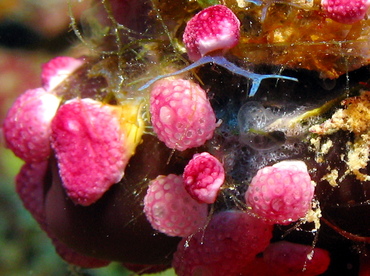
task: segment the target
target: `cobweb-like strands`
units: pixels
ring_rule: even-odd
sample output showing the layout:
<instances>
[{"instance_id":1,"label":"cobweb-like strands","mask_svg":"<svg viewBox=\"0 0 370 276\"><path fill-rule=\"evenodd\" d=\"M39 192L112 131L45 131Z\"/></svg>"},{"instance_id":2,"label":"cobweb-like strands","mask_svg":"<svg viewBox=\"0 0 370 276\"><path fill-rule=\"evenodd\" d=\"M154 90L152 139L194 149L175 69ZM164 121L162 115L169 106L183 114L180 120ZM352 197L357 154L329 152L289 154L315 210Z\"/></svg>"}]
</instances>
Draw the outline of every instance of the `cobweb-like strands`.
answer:
<instances>
[{"instance_id":1,"label":"cobweb-like strands","mask_svg":"<svg viewBox=\"0 0 370 276\"><path fill-rule=\"evenodd\" d=\"M158 76L147 82L146 84L139 88L139 92L147 88L154 83L159 80L163 78L174 76L181 74L198 67L204 65L208 63L212 63L222 67L226 69L235 74L240 75L252 80L252 86L249 95L251 97L255 95L257 91L262 80L270 78L274 78L285 79L294 81L298 81L298 79L293 77L283 76L274 74L270 74L264 75L251 72L245 69L243 69L232 63L222 56L205 56L186 67L182 69L175 72L163 75Z\"/></svg>"}]
</instances>

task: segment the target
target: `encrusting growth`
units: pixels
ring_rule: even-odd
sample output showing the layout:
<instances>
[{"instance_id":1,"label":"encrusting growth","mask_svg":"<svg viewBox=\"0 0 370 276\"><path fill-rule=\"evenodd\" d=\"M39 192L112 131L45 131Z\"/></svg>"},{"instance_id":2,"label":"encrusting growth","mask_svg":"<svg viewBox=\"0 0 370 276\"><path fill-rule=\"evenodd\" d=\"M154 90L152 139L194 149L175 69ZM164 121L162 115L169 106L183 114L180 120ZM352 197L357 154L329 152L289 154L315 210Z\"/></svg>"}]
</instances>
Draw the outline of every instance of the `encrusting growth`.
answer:
<instances>
[{"instance_id":1,"label":"encrusting growth","mask_svg":"<svg viewBox=\"0 0 370 276\"><path fill-rule=\"evenodd\" d=\"M348 168L344 174L353 173L359 181L370 181L370 176L364 170L368 164L370 153L369 144L370 146L370 91L363 91L359 96L348 98L342 101L343 108L338 109L332 116L332 117L321 124L313 125L310 129L311 132L320 135L330 135L341 130L347 131L353 133L354 139L348 143L347 161L346 161Z\"/></svg>"},{"instance_id":2,"label":"encrusting growth","mask_svg":"<svg viewBox=\"0 0 370 276\"><path fill-rule=\"evenodd\" d=\"M240 36L240 21L230 9L222 5L216 5L205 9L201 12L197 14L187 23L183 37L183 42L185 45L190 60L195 61L206 55L218 50L225 52L238 44Z\"/></svg>"},{"instance_id":3,"label":"encrusting growth","mask_svg":"<svg viewBox=\"0 0 370 276\"><path fill-rule=\"evenodd\" d=\"M4 136L8 147L20 158L27 162L39 162L47 159L51 153L50 143L50 139L51 130L50 125L60 103L60 98L48 92L43 88L29 89L18 98L9 111L3 125Z\"/></svg>"},{"instance_id":4,"label":"encrusting growth","mask_svg":"<svg viewBox=\"0 0 370 276\"><path fill-rule=\"evenodd\" d=\"M24 206L50 238L58 254L68 263L83 267L99 267L118 262L136 274L160 272L172 266L177 276L258 276L335 275L348 269L337 252L346 254L349 263L361 276L369 270L364 244L369 241L369 221L360 219L369 211L370 155L370 98L368 74L370 22L367 17L370 0L279 1L275 0L191 1L152 0L148 1L97 0L89 13L97 17L87 20L89 33L79 33L77 21L71 15L76 33L94 53L80 58L57 57L42 66L41 87L28 90L18 98L8 113L2 127L6 144L25 163L16 178L16 190ZM285 68L300 78L299 84L274 79L298 80L294 77L280 76ZM145 76L155 77L144 85Z\"/></svg>"}]
</instances>

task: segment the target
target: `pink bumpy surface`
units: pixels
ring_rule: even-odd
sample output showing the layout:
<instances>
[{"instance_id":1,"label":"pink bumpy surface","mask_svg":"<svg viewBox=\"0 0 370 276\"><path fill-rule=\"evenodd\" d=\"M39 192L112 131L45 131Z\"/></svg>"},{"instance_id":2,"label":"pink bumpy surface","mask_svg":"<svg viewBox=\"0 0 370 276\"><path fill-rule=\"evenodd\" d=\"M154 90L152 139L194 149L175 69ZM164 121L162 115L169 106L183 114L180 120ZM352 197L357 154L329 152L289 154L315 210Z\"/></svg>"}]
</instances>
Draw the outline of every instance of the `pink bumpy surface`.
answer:
<instances>
[{"instance_id":1,"label":"pink bumpy surface","mask_svg":"<svg viewBox=\"0 0 370 276\"><path fill-rule=\"evenodd\" d=\"M264 222L242 211L223 211L213 216L211 220L204 231L202 230L188 238L184 238L179 244L174 256L172 264L178 276L184 276L203 275L212 276L239 275L243 270L244 266L267 247L272 236L272 225L265 224Z\"/></svg>"},{"instance_id":2,"label":"pink bumpy surface","mask_svg":"<svg viewBox=\"0 0 370 276\"><path fill-rule=\"evenodd\" d=\"M201 204L194 200L185 190L182 177L174 174L166 176L161 175L151 181L144 200L144 212L148 220L151 224L153 228L170 236L175 236L186 237L196 232L206 224L207 218L208 208L207 204Z\"/></svg>"},{"instance_id":3,"label":"pink bumpy surface","mask_svg":"<svg viewBox=\"0 0 370 276\"><path fill-rule=\"evenodd\" d=\"M89 268L96 268L106 266L110 263L110 261L98 259L78 253L73 249L68 247L61 241L56 238L52 232L50 232L46 223L44 201L45 186L44 180L47 170L48 161L45 161L37 163L25 163L16 178L16 190L23 203L24 207L28 210L39 225L47 234L52 240L58 254L67 262L74 265Z\"/></svg>"},{"instance_id":4,"label":"pink bumpy surface","mask_svg":"<svg viewBox=\"0 0 370 276\"><path fill-rule=\"evenodd\" d=\"M218 159L207 152L202 152L204 153L194 155L187 165L184 170L183 176L184 180L185 188L190 195L199 202L207 203L209 204L214 203L216 199L221 186L223 183L225 178L225 174L223 166Z\"/></svg>"},{"instance_id":5,"label":"pink bumpy surface","mask_svg":"<svg viewBox=\"0 0 370 276\"><path fill-rule=\"evenodd\" d=\"M189 80L169 78L157 81L151 91L150 106L151 119L154 131L157 135L159 140L163 141L167 147L182 151L189 148L198 147L202 145L213 136L214 131L216 127L216 118L213 110L207 98L204 90L198 85Z\"/></svg>"},{"instance_id":6,"label":"pink bumpy surface","mask_svg":"<svg viewBox=\"0 0 370 276\"><path fill-rule=\"evenodd\" d=\"M54 95L45 91L43 88L37 88L35 89L27 90L26 92L19 96L9 111L3 123L3 130L6 143L9 148L13 151L15 155L27 162L39 162L47 159L51 153L50 142L51 129L50 125L60 103L60 99Z\"/></svg>"},{"instance_id":7,"label":"pink bumpy surface","mask_svg":"<svg viewBox=\"0 0 370 276\"><path fill-rule=\"evenodd\" d=\"M217 5L206 8L197 14L188 22L184 32L183 39L189 57L192 61L196 61L206 54L216 50L227 50L236 46L239 41L240 35L240 22L234 13L228 8L222 5Z\"/></svg>"},{"instance_id":8,"label":"pink bumpy surface","mask_svg":"<svg viewBox=\"0 0 370 276\"><path fill-rule=\"evenodd\" d=\"M41 77L43 86L45 90L51 91L61 83L72 73L79 67L83 64L83 60L65 56L61 56L55 58L44 64L43 63Z\"/></svg>"},{"instance_id":9,"label":"pink bumpy surface","mask_svg":"<svg viewBox=\"0 0 370 276\"><path fill-rule=\"evenodd\" d=\"M273 224L288 224L305 216L308 211L311 207L311 203L314 193L314 186L308 173L306 165L301 161L283 161L272 166L268 166L259 170L257 174L253 179L245 195L245 199L248 205L252 207L252 211L264 220Z\"/></svg>"},{"instance_id":10,"label":"pink bumpy surface","mask_svg":"<svg viewBox=\"0 0 370 276\"><path fill-rule=\"evenodd\" d=\"M121 128L119 117L116 115L114 107L87 98L70 100L61 106L52 122L52 146L54 150L58 161L58 165L61 178L69 196L76 204L80 204L86 206L95 202L108 190L110 186L119 181L122 177L129 158L128 154L125 147L125 136Z\"/></svg>"},{"instance_id":11,"label":"pink bumpy surface","mask_svg":"<svg viewBox=\"0 0 370 276\"><path fill-rule=\"evenodd\" d=\"M346 24L352 24L363 19L365 17L366 13L370 6L370 0L322 0L321 3L322 8L328 17L335 21Z\"/></svg>"}]
</instances>

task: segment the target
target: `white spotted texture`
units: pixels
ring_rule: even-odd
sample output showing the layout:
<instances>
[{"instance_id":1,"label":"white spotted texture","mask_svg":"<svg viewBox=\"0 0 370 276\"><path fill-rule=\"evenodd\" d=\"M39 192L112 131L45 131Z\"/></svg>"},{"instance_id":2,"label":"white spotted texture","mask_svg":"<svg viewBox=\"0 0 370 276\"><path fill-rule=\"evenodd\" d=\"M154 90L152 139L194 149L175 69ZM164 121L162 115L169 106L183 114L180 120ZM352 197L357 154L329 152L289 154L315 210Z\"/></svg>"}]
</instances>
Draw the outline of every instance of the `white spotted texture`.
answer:
<instances>
[{"instance_id":1,"label":"white spotted texture","mask_svg":"<svg viewBox=\"0 0 370 276\"><path fill-rule=\"evenodd\" d=\"M112 106L90 99L74 99L67 102L61 106L52 122L52 147L55 151L61 178L68 195L77 204L87 206L97 201L111 186L122 178L126 166L131 155L126 146L126 137L124 132L121 127L120 118L115 112L116 109Z\"/></svg>"},{"instance_id":2,"label":"white spotted texture","mask_svg":"<svg viewBox=\"0 0 370 276\"><path fill-rule=\"evenodd\" d=\"M256 176L252 180L245 195L247 205L251 206L254 213L263 219L273 224L288 224L299 219L304 217L311 207L311 203L314 193L314 186L308 173L306 165L301 161L283 161L272 166L268 166L263 168L258 171Z\"/></svg>"},{"instance_id":3,"label":"white spotted texture","mask_svg":"<svg viewBox=\"0 0 370 276\"><path fill-rule=\"evenodd\" d=\"M50 144L51 126L50 128L51 122L58 108L60 101L58 97L46 91L42 88L38 88L28 90L18 97L11 108L8 112L3 124L3 132L7 146L13 151L15 155L27 162L40 162L47 159L51 152Z\"/></svg>"},{"instance_id":4,"label":"white spotted texture","mask_svg":"<svg viewBox=\"0 0 370 276\"><path fill-rule=\"evenodd\" d=\"M321 3L322 9L328 17L335 21L346 24L352 24L364 19L365 16L370 6L370 0L322 0Z\"/></svg>"},{"instance_id":5,"label":"white spotted texture","mask_svg":"<svg viewBox=\"0 0 370 276\"><path fill-rule=\"evenodd\" d=\"M213 110L206 96L205 92L200 86L189 80L168 78L156 82L151 91L150 106L151 119L154 131L157 135L159 140L163 141L167 147L182 151L190 148L202 146L208 139L212 138L216 125L216 118Z\"/></svg>"},{"instance_id":6,"label":"white spotted texture","mask_svg":"<svg viewBox=\"0 0 370 276\"><path fill-rule=\"evenodd\" d=\"M77 59L72 57L64 56L60 56L55 58L44 64L43 63L41 77L43 86L46 90L50 91L57 87L60 84L79 67L83 64L83 59Z\"/></svg>"},{"instance_id":7,"label":"white spotted texture","mask_svg":"<svg viewBox=\"0 0 370 276\"><path fill-rule=\"evenodd\" d=\"M202 152L204 153L194 155L187 165L184 170L183 176L184 180L185 188L191 196L199 202L207 203L210 204L215 202L221 186L223 183L225 178L225 174L223 166L218 159L207 152Z\"/></svg>"},{"instance_id":8,"label":"white spotted texture","mask_svg":"<svg viewBox=\"0 0 370 276\"><path fill-rule=\"evenodd\" d=\"M197 14L188 22L184 32L183 39L189 57L192 61L196 61L206 54L216 50L227 50L236 46L239 41L240 35L240 22L234 13L228 8L222 5L217 5L206 8Z\"/></svg>"},{"instance_id":9,"label":"white spotted texture","mask_svg":"<svg viewBox=\"0 0 370 276\"><path fill-rule=\"evenodd\" d=\"M199 203L190 196L185 190L182 177L174 174L166 176L161 175L151 181L144 200L144 212L148 220L151 224L153 228L170 236L175 236L186 237L196 232L206 224L208 208L206 204Z\"/></svg>"}]
</instances>

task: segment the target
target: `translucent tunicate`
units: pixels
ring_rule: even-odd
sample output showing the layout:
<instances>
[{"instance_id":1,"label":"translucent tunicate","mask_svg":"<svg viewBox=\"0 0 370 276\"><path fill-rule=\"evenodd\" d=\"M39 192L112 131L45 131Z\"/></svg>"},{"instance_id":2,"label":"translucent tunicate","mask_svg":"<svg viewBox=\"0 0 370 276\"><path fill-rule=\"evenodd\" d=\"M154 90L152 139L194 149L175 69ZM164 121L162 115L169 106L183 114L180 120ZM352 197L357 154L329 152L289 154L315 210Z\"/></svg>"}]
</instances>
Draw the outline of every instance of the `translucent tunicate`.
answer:
<instances>
[{"instance_id":1,"label":"translucent tunicate","mask_svg":"<svg viewBox=\"0 0 370 276\"><path fill-rule=\"evenodd\" d=\"M269 109L265 108L261 103L255 101L251 101L244 104L240 109L237 116L239 131L239 139L240 143L245 144L257 150L269 150L277 147L282 145L285 141L285 137L284 133L280 131L276 131L270 132L264 131L264 128L274 121L276 117L273 112Z\"/></svg>"},{"instance_id":2,"label":"translucent tunicate","mask_svg":"<svg viewBox=\"0 0 370 276\"><path fill-rule=\"evenodd\" d=\"M242 106L238 112L238 116L237 117L239 129L241 133L247 132L251 129L261 129L266 126L266 124L273 121L275 116L270 109L266 109L260 102L254 101L249 101Z\"/></svg>"},{"instance_id":3,"label":"translucent tunicate","mask_svg":"<svg viewBox=\"0 0 370 276\"><path fill-rule=\"evenodd\" d=\"M279 131L268 132L264 132L260 131L256 132L252 130L247 133L242 135L240 135L240 142L241 142L248 145L254 149L259 150L269 150L274 149L281 146L285 141L285 136L283 132Z\"/></svg>"}]
</instances>

